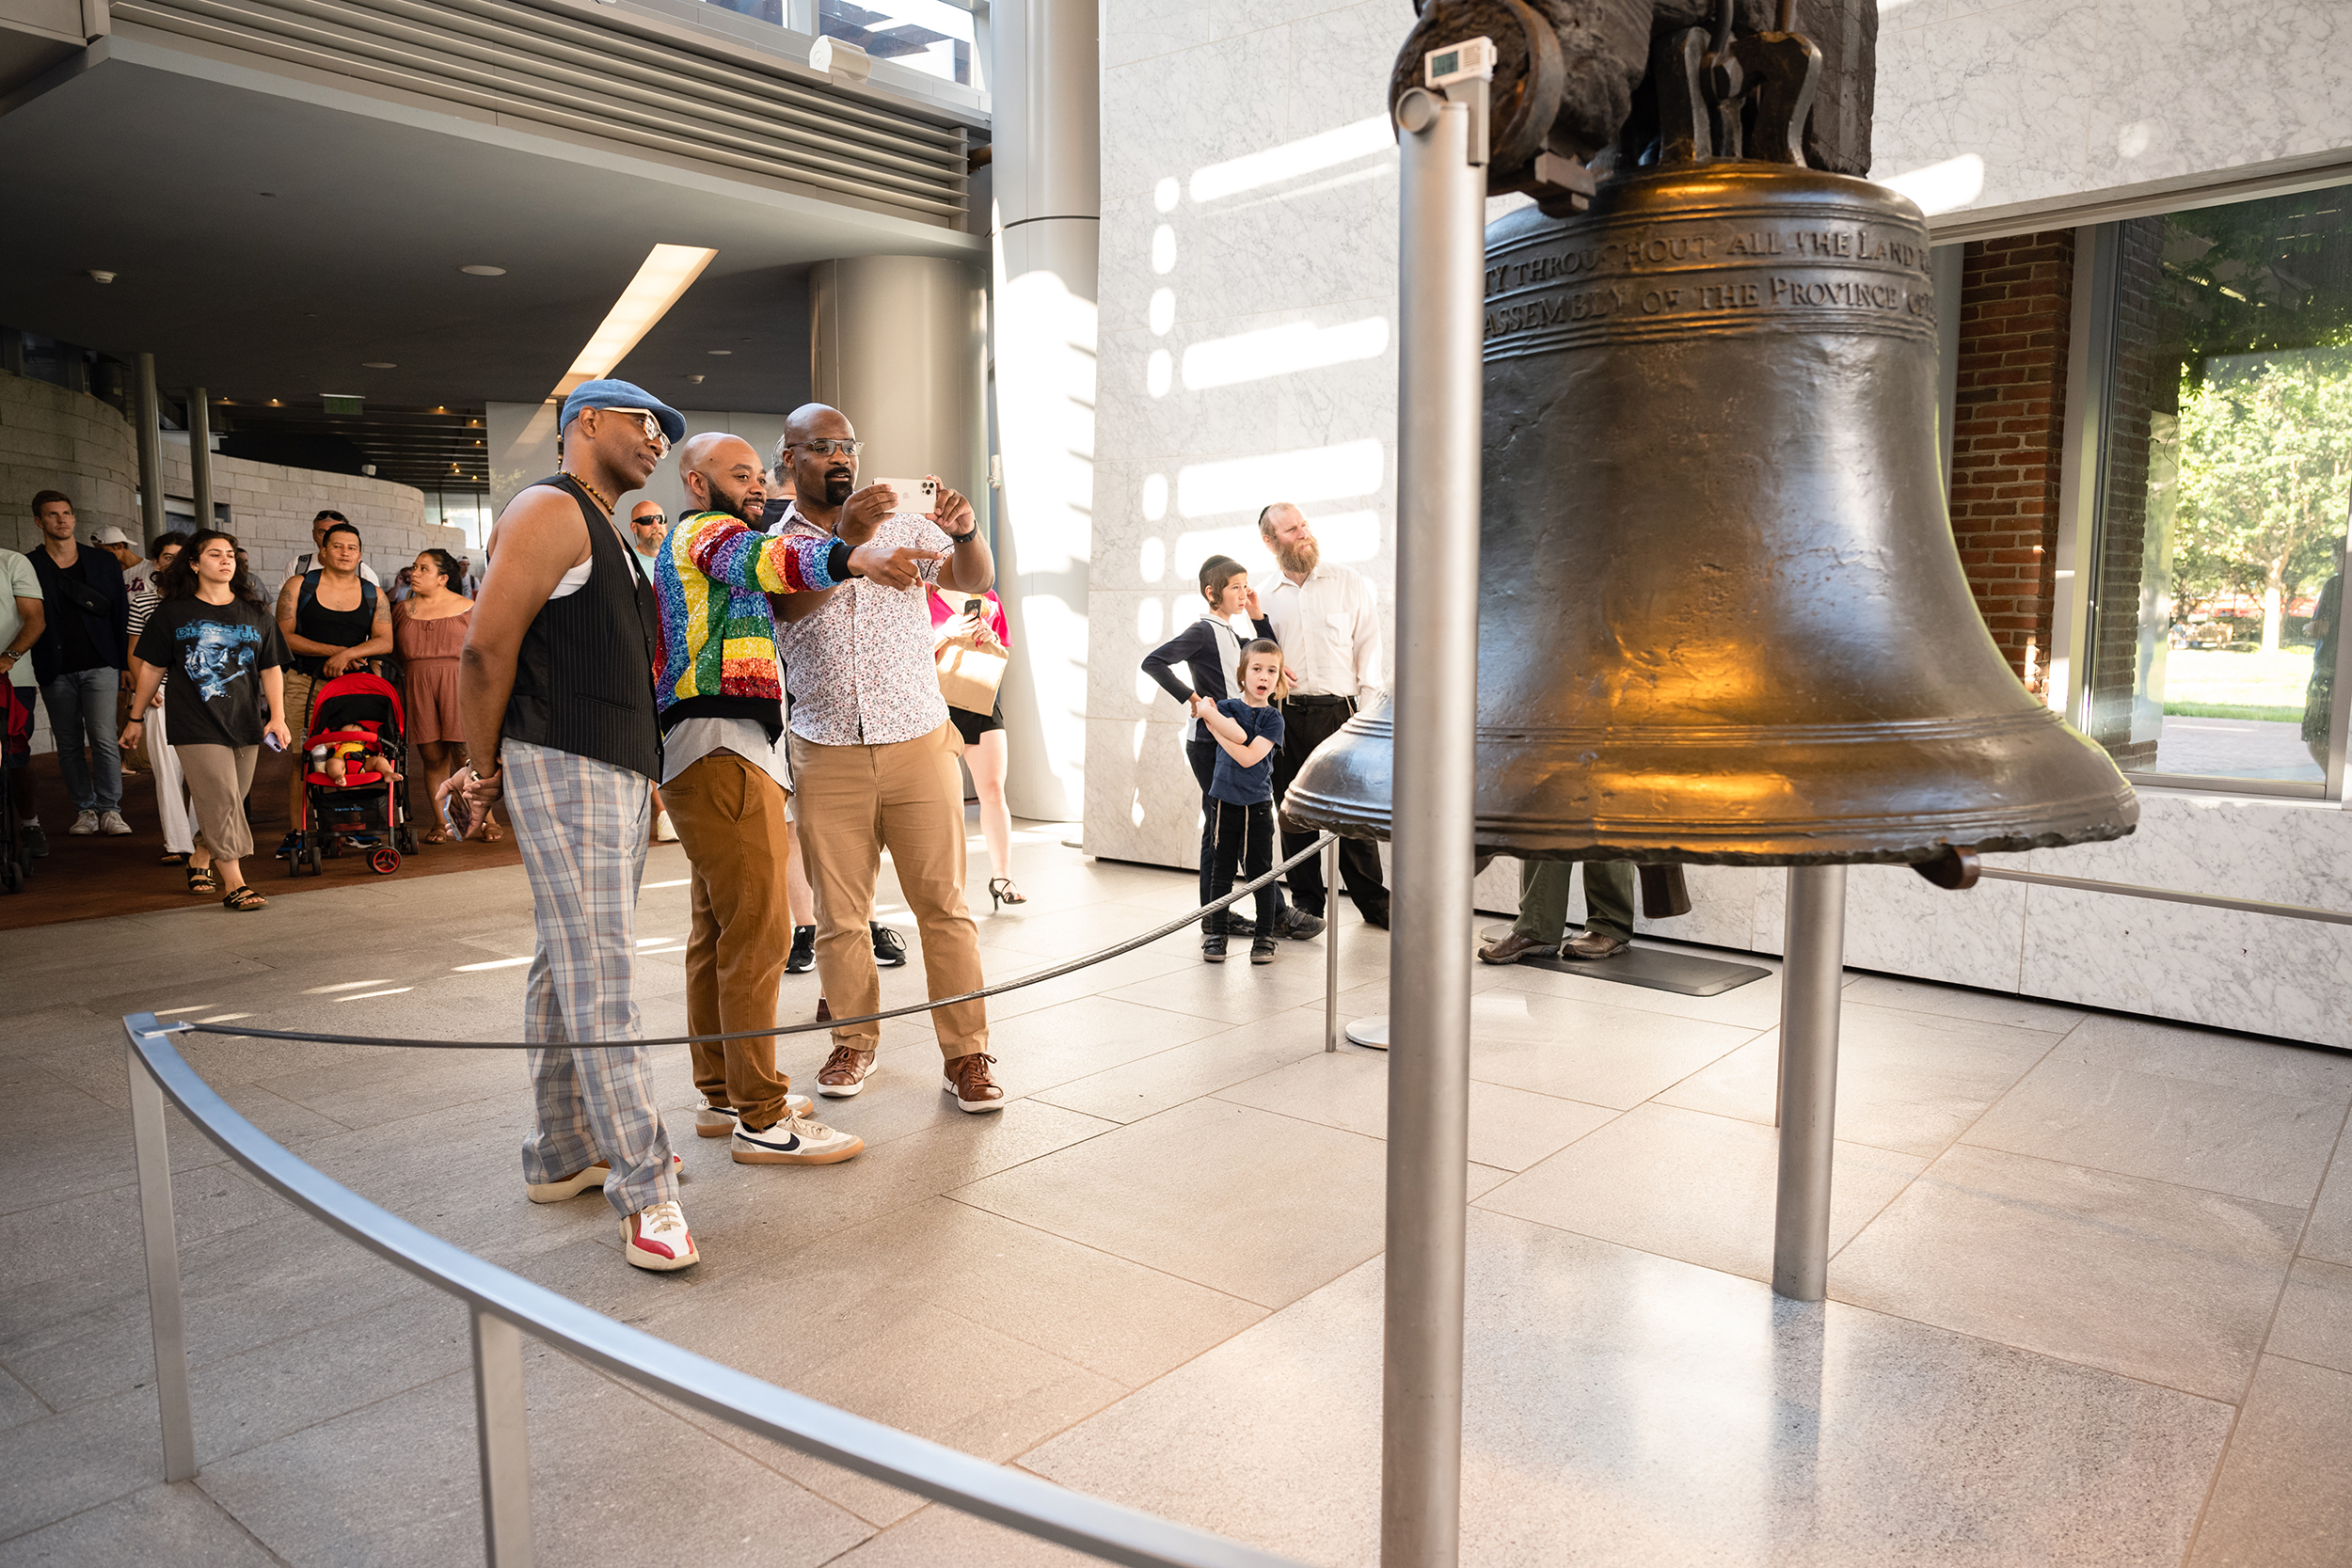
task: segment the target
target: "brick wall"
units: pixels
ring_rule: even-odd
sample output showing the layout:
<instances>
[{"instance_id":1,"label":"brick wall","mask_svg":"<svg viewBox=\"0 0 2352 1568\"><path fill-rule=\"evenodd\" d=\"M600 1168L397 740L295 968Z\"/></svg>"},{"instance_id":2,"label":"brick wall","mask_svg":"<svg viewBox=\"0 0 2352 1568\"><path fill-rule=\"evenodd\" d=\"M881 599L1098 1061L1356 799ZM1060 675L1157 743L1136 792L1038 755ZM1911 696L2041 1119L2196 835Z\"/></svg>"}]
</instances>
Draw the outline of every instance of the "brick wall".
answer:
<instances>
[{"instance_id":1,"label":"brick wall","mask_svg":"<svg viewBox=\"0 0 2352 1568\"><path fill-rule=\"evenodd\" d=\"M2020 679L2038 695L2045 692L2054 581L2050 569L2056 546L2074 247L2071 230L1969 243L1964 251L1950 517L1963 565L1985 623Z\"/></svg>"},{"instance_id":2,"label":"brick wall","mask_svg":"<svg viewBox=\"0 0 2352 1568\"><path fill-rule=\"evenodd\" d=\"M2158 315L2165 293L2161 262L2167 222L2161 216L2119 223L2115 229L2118 265L2111 392L2106 433L2106 456L2091 647L2089 651L2090 732L2123 768L2153 768L2158 746L2153 725L2138 739L2133 731L2138 694L2143 590L2169 590L2169 583L2147 583L2150 565L2161 563L2166 542L2160 537L2152 562L2150 531L2151 430L2157 416L2177 416L2179 409L2178 355L2168 356Z\"/></svg>"}]
</instances>

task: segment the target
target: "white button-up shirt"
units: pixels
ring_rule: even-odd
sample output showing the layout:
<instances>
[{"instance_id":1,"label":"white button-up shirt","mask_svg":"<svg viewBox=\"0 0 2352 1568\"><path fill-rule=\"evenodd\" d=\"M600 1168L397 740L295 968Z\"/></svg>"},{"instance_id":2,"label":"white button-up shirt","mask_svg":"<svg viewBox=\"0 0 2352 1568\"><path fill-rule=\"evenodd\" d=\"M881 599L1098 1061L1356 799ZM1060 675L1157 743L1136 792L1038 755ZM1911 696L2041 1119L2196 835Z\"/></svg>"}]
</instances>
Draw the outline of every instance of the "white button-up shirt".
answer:
<instances>
[{"instance_id":1,"label":"white button-up shirt","mask_svg":"<svg viewBox=\"0 0 2352 1568\"><path fill-rule=\"evenodd\" d=\"M1384 687L1376 591L1359 572L1324 561L1301 584L1276 571L1273 590L1261 597L1288 667L1300 677L1294 689L1297 694L1355 697L1359 706L1369 706Z\"/></svg>"}]
</instances>

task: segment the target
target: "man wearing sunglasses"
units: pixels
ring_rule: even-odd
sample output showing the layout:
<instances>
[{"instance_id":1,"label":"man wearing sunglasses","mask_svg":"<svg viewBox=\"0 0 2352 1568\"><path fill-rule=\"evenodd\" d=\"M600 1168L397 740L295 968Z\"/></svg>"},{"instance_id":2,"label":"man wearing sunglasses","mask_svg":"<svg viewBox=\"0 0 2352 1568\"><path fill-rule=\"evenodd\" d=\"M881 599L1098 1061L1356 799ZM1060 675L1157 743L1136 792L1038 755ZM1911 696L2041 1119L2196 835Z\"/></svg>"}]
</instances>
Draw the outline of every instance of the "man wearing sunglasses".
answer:
<instances>
[{"instance_id":1,"label":"man wearing sunglasses","mask_svg":"<svg viewBox=\"0 0 2352 1568\"><path fill-rule=\"evenodd\" d=\"M778 640L790 700L787 721L800 846L818 896L817 968L834 1016L854 1017L877 1010L881 987L869 933L881 854L887 849L900 891L918 921L929 995L935 1000L962 994L984 985L974 922L966 906L963 800L958 760L962 748L939 689L926 585L977 595L993 584L993 562L969 502L943 484L928 515L886 483L856 485L860 443L841 411L812 403L788 417L779 459L789 464L796 498L782 525L785 538L871 537L872 544L930 553L911 589L868 580L784 596ZM943 1087L967 1113L1001 1110L1004 1091L992 1081L985 1004L974 1000L934 1008L931 1015L945 1064ZM880 1029L867 1022L834 1031L834 1051L817 1078L820 1096L855 1096L875 1066Z\"/></svg>"},{"instance_id":2,"label":"man wearing sunglasses","mask_svg":"<svg viewBox=\"0 0 2352 1568\"><path fill-rule=\"evenodd\" d=\"M629 529L634 547L639 555L650 562L659 555L669 527L669 519L659 501L640 500L633 508L629 522Z\"/></svg>"}]
</instances>

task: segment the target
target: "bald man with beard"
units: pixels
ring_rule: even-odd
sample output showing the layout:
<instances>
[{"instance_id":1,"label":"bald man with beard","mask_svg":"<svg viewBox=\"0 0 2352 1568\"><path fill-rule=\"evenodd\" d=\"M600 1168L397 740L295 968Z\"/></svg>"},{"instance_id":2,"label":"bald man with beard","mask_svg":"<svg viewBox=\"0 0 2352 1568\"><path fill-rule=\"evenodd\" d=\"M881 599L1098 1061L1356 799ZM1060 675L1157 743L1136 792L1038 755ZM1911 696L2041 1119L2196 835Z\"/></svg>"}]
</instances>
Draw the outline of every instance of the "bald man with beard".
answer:
<instances>
[{"instance_id":1,"label":"bald man with beard","mask_svg":"<svg viewBox=\"0 0 2352 1568\"><path fill-rule=\"evenodd\" d=\"M856 576L899 589L913 584L930 552L874 546L871 530L848 530L833 540L790 539L759 532L768 483L760 456L739 437L714 433L692 436L678 449L679 474L694 509L667 532L648 564L661 618L656 697L663 743L662 794L690 863L691 922L685 964L690 1034L729 1034L773 1028L779 983L792 937L787 893L788 768L776 744L785 723L771 594L822 591ZM835 1164L862 1151L862 1139L817 1122L776 1067L772 1034L692 1047L699 1135L729 1137L736 1163L795 1165Z\"/></svg>"}]
</instances>

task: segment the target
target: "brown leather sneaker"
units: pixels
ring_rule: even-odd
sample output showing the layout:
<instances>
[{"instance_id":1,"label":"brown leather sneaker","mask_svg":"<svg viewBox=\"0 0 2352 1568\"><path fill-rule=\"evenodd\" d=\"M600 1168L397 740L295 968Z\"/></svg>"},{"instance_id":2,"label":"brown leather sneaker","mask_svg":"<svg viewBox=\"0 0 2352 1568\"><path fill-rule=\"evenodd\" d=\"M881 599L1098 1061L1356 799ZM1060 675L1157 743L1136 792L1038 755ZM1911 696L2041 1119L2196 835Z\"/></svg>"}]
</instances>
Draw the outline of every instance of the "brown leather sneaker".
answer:
<instances>
[{"instance_id":1,"label":"brown leather sneaker","mask_svg":"<svg viewBox=\"0 0 2352 1568\"><path fill-rule=\"evenodd\" d=\"M1559 950L1560 957L1566 959L1597 960L1613 958L1629 950L1629 942L1603 932L1588 929L1564 942Z\"/></svg>"},{"instance_id":2,"label":"brown leather sneaker","mask_svg":"<svg viewBox=\"0 0 2352 1568\"><path fill-rule=\"evenodd\" d=\"M1549 951L1549 945L1530 939L1513 929L1501 939L1479 950L1478 957L1483 962L1500 965L1515 963L1530 953Z\"/></svg>"},{"instance_id":3,"label":"brown leather sneaker","mask_svg":"<svg viewBox=\"0 0 2352 1568\"><path fill-rule=\"evenodd\" d=\"M944 1090L955 1096L960 1108L971 1114L1000 1110L1004 1102L1003 1090L992 1081L989 1069L993 1057L977 1053L950 1059L945 1063Z\"/></svg>"},{"instance_id":4,"label":"brown leather sneaker","mask_svg":"<svg viewBox=\"0 0 2352 1568\"><path fill-rule=\"evenodd\" d=\"M822 1096L833 1098L853 1097L861 1091L865 1081L874 1069L877 1054L875 1051L836 1045L818 1076L818 1092Z\"/></svg>"}]
</instances>

